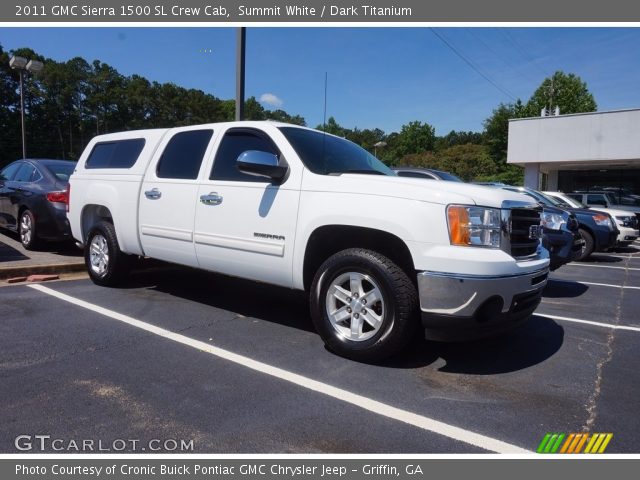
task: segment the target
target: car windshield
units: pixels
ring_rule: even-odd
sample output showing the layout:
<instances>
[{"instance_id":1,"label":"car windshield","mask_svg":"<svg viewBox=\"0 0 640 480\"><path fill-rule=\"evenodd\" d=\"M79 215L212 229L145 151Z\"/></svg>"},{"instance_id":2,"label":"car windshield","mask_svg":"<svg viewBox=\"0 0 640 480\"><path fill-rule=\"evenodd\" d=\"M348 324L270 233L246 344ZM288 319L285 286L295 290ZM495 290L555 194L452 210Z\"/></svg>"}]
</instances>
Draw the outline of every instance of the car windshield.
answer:
<instances>
[{"instance_id":1,"label":"car windshield","mask_svg":"<svg viewBox=\"0 0 640 480\"><path fill-rule=\"evenodd\" d=\"M463 183L463 182L460 178L453 174L446 172L442 172L438 171L437 174L442 180L449 181L459 182Z\"/></svg>"},{"instance_id":2,"label":"car windshield","mask_svg":"<svg viewBox=\"0 0 640 480\"><path fill-rule=\"evenodd\" d=\"M59 180L64 182L68 182L70 177L74 170L75 165L71 164L49 164L45 167Z\"/></svg>"},{"instance_id":3,"label":"car windshield","mask_svg":"<svg viewBox=\"0 0 640 480\"><path fill-rule=\"evenodd\" d=\"M576 208L589 208L579 201L573 198L564 195L560 196L550 195L546 195L550 198L558 201L560 205Z\"/></svg>"},{"instance_id":4,"label":"car windshield","mask_svg":"<svg viewBox=\"0 0 640 480\"><path fill-rule=\"evenodd\" d=\"M540 203L549 206L557 206L557 203L549 197L545 195L540 192L526 188L522 189L515 187L502 187L506 190L524 194L529 196L533 198Z\"/></svg>"},{"instance_id":5,"label":"car windshield","mask_svg":"<svg viewBox=\"0 0 640 480\"><path fill-rule=\"evenodd\" d=\"M349 173L359 173L395 176L395 172L363 148L350 141L317 131L293 127L280 127L281 131L290 143L306 167L314 173L323 175Z\"/></svg>"}]
</instances>

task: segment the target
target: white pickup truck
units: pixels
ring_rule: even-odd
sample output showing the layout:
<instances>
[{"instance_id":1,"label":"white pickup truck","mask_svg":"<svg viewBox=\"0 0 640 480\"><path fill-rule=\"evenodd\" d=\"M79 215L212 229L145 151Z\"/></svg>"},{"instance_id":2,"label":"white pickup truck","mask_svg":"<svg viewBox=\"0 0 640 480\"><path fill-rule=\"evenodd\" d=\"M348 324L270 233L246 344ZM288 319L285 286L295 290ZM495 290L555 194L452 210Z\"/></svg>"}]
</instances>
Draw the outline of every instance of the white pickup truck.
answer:
<instances>
[{"instance_id":1,"label":"white pickup truck","mask_svg":"<svg viewBox=\"0 0 640 480\"><path fill-rule=\"evenodd\" d=\"M143 256L309 292L313 323L329 348L342 356L369 361L397 353L419 332L420 320L429 338L469 338L489 335L512 327L527 319L537 306L548 277L548 252L540 246L540 209L521 194L453 182L425 182L421 179L401 178L364 149L344 139L307 128L271 122L232 122L174 128L123 132L95 137L84 151L71 178L68 216L74 238L85 248L85 259L91 279L98 285L114 286L123 279L133 256Z\"/></svg>"}]
</instances>

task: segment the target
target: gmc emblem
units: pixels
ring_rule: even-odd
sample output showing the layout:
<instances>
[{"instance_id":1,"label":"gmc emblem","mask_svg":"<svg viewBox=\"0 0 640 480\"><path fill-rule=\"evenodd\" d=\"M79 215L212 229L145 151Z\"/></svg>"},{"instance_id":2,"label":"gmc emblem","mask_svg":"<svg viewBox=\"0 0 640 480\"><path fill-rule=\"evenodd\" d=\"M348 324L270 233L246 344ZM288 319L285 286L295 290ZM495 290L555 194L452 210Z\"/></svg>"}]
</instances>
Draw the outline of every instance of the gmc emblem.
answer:
<instances>
[{"instance_id":1,"label":"gmc emblem","mask_svg":"<svg viewBox=\"0 0 640 480\"><path fill-rule=\"evenodd\" d=\"M540 225L531 225L529 229L529 239L536 240L536 239L540 239L542 235L542 226Z\"/></svg>"}]
</instances>

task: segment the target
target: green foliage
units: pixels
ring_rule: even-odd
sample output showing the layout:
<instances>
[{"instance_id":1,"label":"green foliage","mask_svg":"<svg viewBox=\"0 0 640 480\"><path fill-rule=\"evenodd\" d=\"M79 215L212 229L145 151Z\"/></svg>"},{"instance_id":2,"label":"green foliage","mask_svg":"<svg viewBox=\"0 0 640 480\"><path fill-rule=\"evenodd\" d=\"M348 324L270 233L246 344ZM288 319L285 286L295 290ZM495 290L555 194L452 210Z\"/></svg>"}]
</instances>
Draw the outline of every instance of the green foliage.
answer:
<instances>
[{"instance_id":1,"label":"green foliage","mask_svg":"<svg viewBox=\"0 0 640 480\"><path fill-rule=\"evenodd\" d=\"M433 151L435 143L435 128L427 123L423 123L419 121L413 121L402 126L401 130L389 145L389 149L396 158L401 158L407 155L415 153L420 153L428 151Z\"/></svg>"},{"instance_id":2,"label":"green foliage","mask_svg":"<svg viewBox=\"0 0 640 480\"><path fill-rule=\"evenodd\" d=\"M475 144L482 144L484 140L484 134L480 132L474 132L470 131L466 132L462 131L450 131L446 136L436 138L434 147L437 152L456 145Z\"/></svg>"},{"instance_id":3,"label":"green foliage","mask_svg":"<svg viewBox=\"0 0 640 480\"><path fill-rule=\"evenodd\" d=\"M520 186L524 184L524 169L515 165L508 164L501 167L501 171L493 174L483 174L476 177L473 181L492 182L499 182L515 186Z\"/></svg>"},{"instance_id":4,"label":"green foliage","mask_svg":"<svg viewBox=\"0 0 640 480\"><path fill-rule=\"evenodd\" d=\"M579 77L573 73L567 74L561 71L557 71L550 77L545 79L526 104L526 116L539 116L542 109L546 107L551 113L557 105L561 114L566 114L592 112L597 110L597 105L593 96L589 91L585 82Z\"/></svg>"},{"instance_id":5,"label":"green foliage","mask_svg":"<svg viewBox=\"0 0 640 480\"><path fill-rule=\"evenodd\" d=\"M484 175L492 175L497 173L497 166L493 161L486 147L482 145L468 143L463 145L455 145L439 152L426 152L406 155L400 160L400 165L407 166L437 169L455 174L465 181L473 181Z\"/></svg>"}]
</instances>

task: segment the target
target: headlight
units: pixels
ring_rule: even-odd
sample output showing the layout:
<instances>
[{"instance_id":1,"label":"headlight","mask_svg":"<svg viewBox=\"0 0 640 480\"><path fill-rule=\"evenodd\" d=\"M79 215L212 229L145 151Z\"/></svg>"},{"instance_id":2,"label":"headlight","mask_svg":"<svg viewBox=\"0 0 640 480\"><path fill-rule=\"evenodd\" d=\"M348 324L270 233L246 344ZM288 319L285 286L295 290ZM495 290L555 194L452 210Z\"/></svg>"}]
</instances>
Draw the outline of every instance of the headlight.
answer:
<instances>
[{"instance_id":1,"label":"headlight","mask_svg":"<svg viewBox=\"0 0 640 480\"><path fill-rule=\"evenodd\" d=\"M459 205L449 205L447 209L448 225L451 244L461 246L473 246L500 247L501 229L501 213L499 209Z\"/></svg>"},{"instance_id":2,"label":"headlight","mask_svg":"<svg viewBox=\"0 0 640 480\"><path fill-rule=\"evenodd\" d=\"M616 216L616 221L620 226L627 227L632 227L633 225L633 219L629 216Z\"/></svg>"},{"instance_id":3,"label":"headlight","mask_svg":"<svg viewBox=\"0 0 640 480\"><path fill-rule=\"evenodd\" d=\"M602 214L597 214L592 216L593 219L597 225L601 226L605 226L609 228L610 229L612 229L612 224L610 216Z\"/></svg>"},{"instance_id":4,"label":"headlight","mask_svg":"<svg viewBox=\"0 0 640 480\"><path fill-rule=\"evenodd\" d=\"M560 230L567 222L565 216L561 214L543 211L541 218L541 222L542 226L548 229L555 230Z\"/></svg>"}]
</instances>

